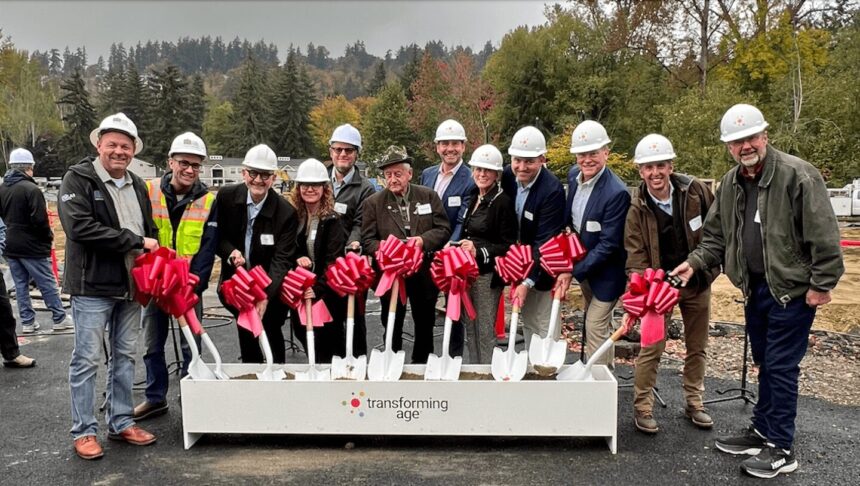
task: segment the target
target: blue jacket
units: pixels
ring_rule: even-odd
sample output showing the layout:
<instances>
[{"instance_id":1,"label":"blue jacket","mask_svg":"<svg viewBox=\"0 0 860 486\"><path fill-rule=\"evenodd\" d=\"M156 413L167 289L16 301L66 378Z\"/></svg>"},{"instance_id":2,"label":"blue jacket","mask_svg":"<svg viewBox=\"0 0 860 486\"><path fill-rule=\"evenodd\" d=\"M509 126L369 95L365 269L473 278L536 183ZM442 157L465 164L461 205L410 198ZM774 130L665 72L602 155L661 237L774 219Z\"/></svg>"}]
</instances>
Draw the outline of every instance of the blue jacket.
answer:
<instances>
[{"instance_id":1,"label":"blue jacket","mask_svg":"<svg viewBox=\"0 0 860 486\"><path fill-rule=\"evenodd\" d=\"M535 282L535 289L543 291L550 290L554 284L554 280L541 268L539 247L544 243L561 232L564 226L564 203L565 199L564 188L558 180L545 166L539 173L533 185L525 202L522 215L519 219L519 234L518 239L520 243L531 245L533 257L535 263L529 276L531 280ZM502 178L502 189L515 203L517 194L517 182L510 166L505 166Z\"/></svg>"},{"instance_id":2,"label":"blue jacket","mask_svg":"<svg viewBox=\"0 0 860 486\"><path fill-rule=\"evenodd\" d=\"M472 192L476 187L472 178L471 169L464 163L456 173L441 198L452 231L450 241L456 241L460 240L464 218L472 196ZM433 190L439 171L440 165L438 164L427 168L422 172L420 184ZM451 205L452 201L456 204Z\"/></svg>"},{"instance_id":3,"label":"blue jacket","mask_svg":"<svg viewBox=\"0 0 860 486\"><path fill-rule=\"evenodd\" d=\"M587 281L597 299L606 302L614 301L623 293L626 286L626 277L625 273L626 253L624 247L624 229L631 198L624 182L607 167L596 184L585 208L579 235L583 244L588 251L586 257L575 265L573 275L580 282ZM568 173L568 194L564 217L565 225L573 228L571 209L578 185L576 181L581 169L575 165Z\"/></svg>"}]
</instances>

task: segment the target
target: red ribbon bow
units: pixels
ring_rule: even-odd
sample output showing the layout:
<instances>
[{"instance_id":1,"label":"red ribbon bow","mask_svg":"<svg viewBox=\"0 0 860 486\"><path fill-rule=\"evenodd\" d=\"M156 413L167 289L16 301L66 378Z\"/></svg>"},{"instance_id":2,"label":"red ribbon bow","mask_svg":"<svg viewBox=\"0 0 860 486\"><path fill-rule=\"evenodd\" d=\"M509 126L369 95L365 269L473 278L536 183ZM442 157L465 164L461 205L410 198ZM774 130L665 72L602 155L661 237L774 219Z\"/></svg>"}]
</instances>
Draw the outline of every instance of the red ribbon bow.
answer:
<instances>
[{"instance_id":1,"label":"red ribbon bow","mask_svg":"<svg viewBox=\"0 0 860 486\"><path fill-rule=\"evenodd\" d=\"M496 256L495 269L506 285L511 285L510 298L513 301L515 289L521 282L527 278L534 264L533 257L530 245L518 244L510 245L508 252L503 256Z\"/></svg>"},{"instance_id":2,"label":"red ribbon bow","mask_svg":"<svg viewBox=\"0 0 860 486\"><path fill-rule=\"evenodd\" d=\"M135 265L131 272L136 286L135 300L145 306L153 299L158 307L165 312L175 317L184 317L191 330L196 334L202 334L203 330L193 309L199 301L199 297L194 291L200 279L195 275L190 273L190 265L187 259L176 258L175 251L165 247L161 247L154 252L142 254L135 259Z\"/></svg>"},{"instance_id":3,"label":"red ribbon bow","mask_svg":"<svg viewBox=\"0 0 860 486\"><path fill-rule=\"evenodd\" d=\"M562 233L550 239L539 248L541 259L541 266L552 278L556 278L559 274L572 272L574 264L585 257L586 250L580 241L577 235L573 233L568 234Z\"/></svg>"},{"instance_id":4,"label":"red ribbon bow","mask_svg":"<svg viewBox=\"0 0 860 486\"><path fill-rule=\"evenodd\" d=\"M369 263L367 258L362 257L355 253L351 252L342 257L337 258L335 262L328 267L326 271L326 280L329 287L333 290L341 297L366 291L372 285L375 273Z\"/></svg>"},{"instance_id":5,"label":"red ribbon bow","mask_svg":"<svg viewBox=\"0 0 860 486\"><path fill-rule=\"evenodd\" d=\"M255 308L255 304L268 298L264 289L273 282L262 267L258 265L248 272L244 267L237 267L236 272L232 277L222 283L221 290L227 303L240 311L236 323L241 327L253 333L255 337L259 337L263 329L260 317Z\"/></svg>"},{"instance_id":6,"label":"red ribbon bow","mask_svg":"<svg viewBox=\"0 0 860 486\"><path fill-rule=\"evenodd\" d=\"M404 243L393 235L389 235L380 245L375 255L378 266L383 273L375 291L376 296L383 295L390 290L395 280L399 281L399 296L402 303L406 303L406 291L404 279L420 269L423 259L422 250L416 246L414 239Z\"/></svg>"},{"instance_id":7,"label":"red ribbon bow","mask_svg":"<svg viewBox=\"0 0 860 486\"><path fill-rule=\"evenodd\" d=\"M474 320L476 313L468 293L468 289L474 281L478 278L479 274L477 263L472 255L458 247L452 246L436 252L430 267L431 277L436 286L443 292L448 293L446 316L455 321L459 320L461 316L461 304L465 307L467 315Z\"/></svg>"},{"instance_id":8,"label":"red ribbon bow","mask_svg":"<svg viewBox=\"0 0 860 486\"><path fill-rule=\"evenodd\" d=\"M316 274L303 267L297 267L286 274L282 283L280 296L282 301L297 311L302 325L307 325L306 319L305 302L303 296L306 290L313 287L316 282ZM323 300L319 299L316 303L312 304L311 310L314 327L321 327L327 322L332 321L332 317Z\"/></svg>"},{"instance_id":9,"label":"red ribbon bow","mask_svg":"<svg viewBox=\"0 0 860 486\"><path fill-rule=\"evenodd\" d=\"M635 273L630 276L629 289L622 297L623 308L632 316L636 318L641 318L641 345L646 348L653 345L664 339L664 316L672 311L673 306L678 302L680 293L678 289L672 287L668 282L664 281L665 273L662 269L655 270L648 267L642 274Z\"/></svg>"}]
</instances>

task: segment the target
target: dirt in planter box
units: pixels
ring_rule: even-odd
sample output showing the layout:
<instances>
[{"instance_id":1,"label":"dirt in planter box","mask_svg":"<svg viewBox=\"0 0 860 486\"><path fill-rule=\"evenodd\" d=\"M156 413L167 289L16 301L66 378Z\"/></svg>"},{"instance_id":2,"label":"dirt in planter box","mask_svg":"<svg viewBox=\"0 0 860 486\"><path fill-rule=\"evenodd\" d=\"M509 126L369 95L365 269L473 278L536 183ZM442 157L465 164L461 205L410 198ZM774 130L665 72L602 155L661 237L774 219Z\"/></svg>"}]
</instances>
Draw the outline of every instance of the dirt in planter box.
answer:
<instances>
[{"instance_id":1,"label":"dirt in planter box","mask_svg":"<svg viewBox=\"0 0 860 486\"><path fill-rule=\"evenodd\" d=\"M234 377L230 378L233 380L248 380L263 381L258 379L258 377L253 373L248 374L241 375ZM289 372L285 372L286 377L285 380L295 380L295 375Z\"/></svg>"}]
</instances>

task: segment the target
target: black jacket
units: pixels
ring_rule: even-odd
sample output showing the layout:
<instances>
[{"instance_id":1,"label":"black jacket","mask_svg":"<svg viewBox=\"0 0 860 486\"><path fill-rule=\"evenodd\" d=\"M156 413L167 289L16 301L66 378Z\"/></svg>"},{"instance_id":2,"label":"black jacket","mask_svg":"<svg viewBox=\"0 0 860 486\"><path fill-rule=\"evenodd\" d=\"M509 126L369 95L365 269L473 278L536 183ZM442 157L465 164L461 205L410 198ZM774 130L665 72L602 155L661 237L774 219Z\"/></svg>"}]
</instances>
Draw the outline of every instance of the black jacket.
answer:
<instances>
[{"instance_id":1,"label":"black jacket","mask_svg":"<svg viewBox=\"0 0 860 486\"><path fill-rule=\"evenodd\" d=\"M125 265L125 258L129 251L143 248L143 237L135 234L131 231L120 227L117 212L104 184L97 174L93 165L95 158L89 157L69 168L63 179L59 193L58 212L66 236L65 259L65 269L63 273L63 291L72 295L131 297L131 277ZM157 230L152 220L152 211L144 180L128 171L143 214L143 222L146 235L157 239Z\"/></svg>"},{"instance_id":2,"label":"black jacket","mask_svg":"<svg viewBox=\"0 0 860 486\"><path fill-rule=\"evenodd\" d=\"M354 173L350 182L341 188L335 200L338 205L335 210L342 209L339 213L341 214L348 233L346 244L355 241L361 242L362 208L362 202L377 191L374 187L367 179L362 178L357 168L354 168ZM329 169L329 176L331 176L333 167ZM345 205L347 208L341 208L340 204Z\"/></svg>"},{"instance_id":3,"label":"black jacket","mask_svg":"<svg viewBox=\"0 0 860 486\"><path fill-rule=\"evenodd\" d=\"M23 172L16 170L10 170L6 175L0 189L0 216L5 222L9 228L5 257L10 258L45 258L50 256L53 235L49 222L44 196L32 178Z\"/></svg>"},{"instance_id":4,"label":"black jacket","mask_svg":"<svg viewBox=\"0 0 860 486\"><path fill-rule=\"evenodd\" d=\"M481 274L493 272L495 265L495 257L504 255L512 244L516 243L517 233L517 218L513 201L502 191L497 187L493 187L479 204L479 193L477 186L473 191L463 224L462 238L472 241L476 248L476 260ZM502 285L501 279L496 274L493 279L493 286Z\"/></svg>"},{"instance_id":5,"label":"black jacket","mask_svg":"<svg viewBox=\"0 0 860 486\"><path fill-rule=\"evenodd\" d=\"M347 237L347 230L342 217L336 214L319 220L314 246L313 271L317 277L316 283L313 288L316 297L325 299L327 305L335 318L335 311L342 311L341 305L334 305L340 298L327 284L325 274L326 270L338 257L343 256ZM308 251L306 225L302 225L299 230L296 243L297 247L296 259L310 256Z\"/></svg>"},{"instance_id":6,"label":"black jacket","mask_svg":"<svg viewBox=\"0 0 860 486\"><path fill-rule=\"evenodd\" d=\"M254 222L250 261L245 265L248 270L260 264L265 269L272 282L266 290L269 300L279 299L280 286L286 273L295 266L296 254L296 236L298 227L296 211L286 200L270 188L264 204ZM224 186L217 193L219 240L217 253L221 260L221 271L219 283L219 296L221 282L232 277L235 271L228 259L233 250L237 249L245 255L244 243L248 219L247 214L247 200L248 190L244 183ZM270 234L273 244L263 244L263 236L267 241Z\"/></svg>"}]
</instances>

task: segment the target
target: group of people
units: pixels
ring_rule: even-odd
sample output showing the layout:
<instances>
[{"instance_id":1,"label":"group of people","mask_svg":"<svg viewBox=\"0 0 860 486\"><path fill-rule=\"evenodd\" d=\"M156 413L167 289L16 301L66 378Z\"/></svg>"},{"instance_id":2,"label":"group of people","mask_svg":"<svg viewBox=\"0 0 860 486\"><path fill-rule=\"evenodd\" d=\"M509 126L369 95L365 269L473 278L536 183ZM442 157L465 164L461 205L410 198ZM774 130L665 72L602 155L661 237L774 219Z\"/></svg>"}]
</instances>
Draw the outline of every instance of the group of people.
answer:
<instances>
[{"instance_id":1,"label":"group of people","mask_svg":"<svg viewBox=\"0 0 860 486\"><path fill-rule=\"evenodd\" d=\"M201 278L196 292L205 291L216 255L221 258L220 282L230 278L238 267L262 267L273 281L257 306L276 363L285 362L283 326L289 310L278 296L281 281L290 269L304 266L318 277L304 297L324 300L333 320L315 332L316 360L326 362L345 353L346 300L327 287L325 271L347 248L371 257L389 235L413 242L425 255L420 269L404 280L414 326L413 363L425 363L432 352L437 294L429 269L433 253L455 243L475 258L480 275L469 290L477 313L452 327L450 353L461 356L467 343L472 362L489 363L496 340L494 325L503 284L493 264L514 243L530 244L535 262L540 262L540 245L566 230L577 234L588 252L570 271L553 278L538 264L512 292L519 301L526 347L533 336L547 337L553 293L565 293L574 280L584 295L584 354L589 357L612 333L612 313L632 273L656 267L678 276L684 285L679 302L687 351L682 375L687 417L699 428L711 429L713 422L703 405L711 283L722 270L744 294L747 326L755 362L760 366L760 389L752 423L742 436L717 439L717 449L734 454L754 454L741 467L751 475L768 477L797 468L793 447L798 371L817 306L825 304L843 271L838 230L820 173L810 164L769 146L765 118L756 107L742 104L731 107L721 121L721 139L738 165L723 177L716 196L699 179L673 171L674 149L667 137L653 133L640 140L633 158L643 182L632 191L608 166L611 140L602 124L588 119L573 129L570 149L576 159L564 186L546 166L547 141L539 129L528 125L515 133L508 148L511 163L505 166L501 151L492 145L480 146L464 161L468 141L463 125L452 119L439 124L434 142L440 163L423 170L419 183L413 182L412 159L403 147L390 146L377 165L386 187L378 193L355 165L363 145L359 131L349 124L336 127L329 142L330 168L314 158L304 161L297 170L295 186L285 198L272 189L278 167L276 154L265 144L249 149L242 163L242 183L221 187L214 196L197 177L207 156L204 141L190 131L175 138L168 154L169 171L162 178L145 182L126 168L143 146L134 123L121 113L106 117L90 137L99 154L69 168L59 193L59 214L67 238L64 290L70 294L76 341L69 374L75 447L80 458L101 458L94 407L97 360L106 326L110 345L106 412L109 438L144 446L157 440L134 422L165 412L168 376L164 352L170 317L152 304L144 310L135 300L130 270L137 255L164 245L190 261L191 271ZM657 433L652 393L665 340L640 352L635 369L634 426L643 433ZM146 342L146 400L132 408L133 353L142 315ZM367 354L365 294L357 297L353 355ZM237 326L242 362L263 362L263 355L252 333ZM394 351L401 350L406 306L399 302L393 324L381 313L382 326L394 325ZM295 313L290 321L297 339L306 347L304 329ZM27 364L3 342L4 363ZM379 296L385 310L392 295ZM602 360L611 367L613 352Z\"/></svg>"}]
</instances>

